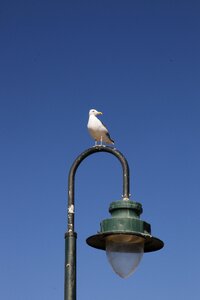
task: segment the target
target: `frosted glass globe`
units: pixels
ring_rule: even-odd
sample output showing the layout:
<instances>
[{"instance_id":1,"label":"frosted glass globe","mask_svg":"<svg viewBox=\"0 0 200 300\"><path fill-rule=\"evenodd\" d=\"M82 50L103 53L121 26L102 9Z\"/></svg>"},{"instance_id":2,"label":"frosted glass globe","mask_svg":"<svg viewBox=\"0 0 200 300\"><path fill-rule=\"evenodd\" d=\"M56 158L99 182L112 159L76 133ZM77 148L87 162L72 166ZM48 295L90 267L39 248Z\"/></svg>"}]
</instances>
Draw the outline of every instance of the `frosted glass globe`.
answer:
<instances>
[{"instance_id":1,"label":"frosted glass globe","mask_svg":"<svg viewBox=\"0 0 200 300\"><path fill-rule=\"evenodd\" d=\"M125 278L129 277L136 269L141 260L142 257L144 252L144 238L133 235L123 234L118 234L116 235L112 235L107 237L106 240L106 252L108 260L110 263L113 269L120 277Z\"/></svg>"}]
</instances>

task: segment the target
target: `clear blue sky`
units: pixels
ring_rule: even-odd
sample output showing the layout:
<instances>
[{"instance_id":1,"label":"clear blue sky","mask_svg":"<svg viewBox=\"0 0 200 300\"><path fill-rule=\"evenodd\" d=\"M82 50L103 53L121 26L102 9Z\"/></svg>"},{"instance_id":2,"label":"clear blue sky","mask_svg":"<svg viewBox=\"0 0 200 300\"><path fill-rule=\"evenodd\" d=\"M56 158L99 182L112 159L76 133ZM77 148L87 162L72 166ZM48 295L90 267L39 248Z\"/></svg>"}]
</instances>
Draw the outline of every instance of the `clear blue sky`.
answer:
<instances>
[{"instance_id":1,"label":"clear blue sky","mask_svg":"<svg viewBox=\"0 0 200 300\"><path fill-rule=\"evenodd\" d=\"M114 274L107 262L105 253L86 246L85 239L99 230L100 221L109 216L108 209L110 202L121 199L122 189L121 166L115 158L108 154L97 154L87 158L78 170L76 178L76 230L78 234L78 300L122 299L175 300L200 300L199 218L200 202L200 177L200 87L200 6L199 1L125 1L112 0L92 1L30 0L26 1L2 0L0 7L0 186L0 298L4 300L63 300L64 265L64 234L66 227L67 176L71 164L80 153L94 144L86 129L89 108L95 108L105 113L101 118L108 127L117 147L127 158L131 171L131 199L142 203L144 212L141 217L152 224L152 234L165 241L165 248L161 251L144 255L142 262L134 275L124 281Z\"/></svg>"}]
</instances>

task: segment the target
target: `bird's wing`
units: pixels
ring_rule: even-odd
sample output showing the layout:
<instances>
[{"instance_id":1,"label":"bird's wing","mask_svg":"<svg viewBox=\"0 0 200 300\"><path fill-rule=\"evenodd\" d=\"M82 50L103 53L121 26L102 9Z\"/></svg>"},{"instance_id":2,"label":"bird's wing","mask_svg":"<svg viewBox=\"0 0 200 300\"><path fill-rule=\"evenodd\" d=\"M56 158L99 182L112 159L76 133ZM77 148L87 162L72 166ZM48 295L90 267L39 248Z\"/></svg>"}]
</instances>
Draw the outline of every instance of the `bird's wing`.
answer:
<instances>
[{"instance_id":1,"label":"bird's wing","mask_svg":"<svg viewBox=\"0 0 200 300\"><path fill-rule=\"evenodd\" d=\"M101 121L100 121L103 126L104 127L106 132L108 133L108 130L105 124Z\"/></svg>"},{"instance_id":2,"label":"bird's wing","mask_svg":"<svg viewBox=\"0 0 200 300\"><path fill-rule=\"evenodd\" d=\"M102 121L100 121L102 124L104 128L103 129L105 130L105 134L112 143L114 143L114 140L112 139L106 126Z\"/></svg>"}]
</instances>

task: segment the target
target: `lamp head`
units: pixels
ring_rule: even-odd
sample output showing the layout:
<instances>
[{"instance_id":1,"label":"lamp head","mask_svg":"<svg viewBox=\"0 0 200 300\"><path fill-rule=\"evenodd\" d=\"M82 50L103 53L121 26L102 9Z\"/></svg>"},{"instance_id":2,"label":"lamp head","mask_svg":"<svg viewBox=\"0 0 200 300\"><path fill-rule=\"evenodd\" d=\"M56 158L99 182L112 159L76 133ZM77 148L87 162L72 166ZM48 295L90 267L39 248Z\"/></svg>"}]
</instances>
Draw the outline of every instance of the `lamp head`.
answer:
<instances>
[{"instance_id":1,"label":"lamp head","mask_svg":"<svg viewBox=\"0 0 200 300\"><path fill-rule=\"evenodd\" d=\"M150 252L160 250L165 245L162 241L156 238L151 235L151 226L147 222L140 220L140 215L143 211L140 203L127 200L121 200L111 203L109 210L111 214L111 218L103 220L100 225L100 232L97 234L89 237L86 241L88 245L98 249L105 250L109 261L112 267L117 274L122 277L125 278L129 276L133 273L140 262L144 252Z\"/></svg>"}]
</instances>

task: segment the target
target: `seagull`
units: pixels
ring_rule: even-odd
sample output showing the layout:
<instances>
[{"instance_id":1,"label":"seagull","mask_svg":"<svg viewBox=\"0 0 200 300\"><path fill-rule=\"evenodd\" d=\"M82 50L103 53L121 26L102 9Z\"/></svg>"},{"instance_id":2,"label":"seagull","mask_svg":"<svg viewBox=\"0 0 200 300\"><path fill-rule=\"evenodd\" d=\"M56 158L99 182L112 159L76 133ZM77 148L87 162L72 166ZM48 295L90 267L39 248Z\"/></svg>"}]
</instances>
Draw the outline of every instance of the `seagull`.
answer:
<instances>
[{"instance_id":1,"label":"seagull","mask_svg":"<svg viewBox=\"0 0 200 300\"><path fill-rule=\"evenodd\" d=\"M107 128L106 127L96 116L98 115L102 115L102 112L100 112L94 109L91 109L89 112L89 118L87 126L89 132L91 136L95 141L95 145L96 147L99 140L102 147L103 142L107 144L114 144L114 142L111 138Z\"/></svg>"}]
</instances>

